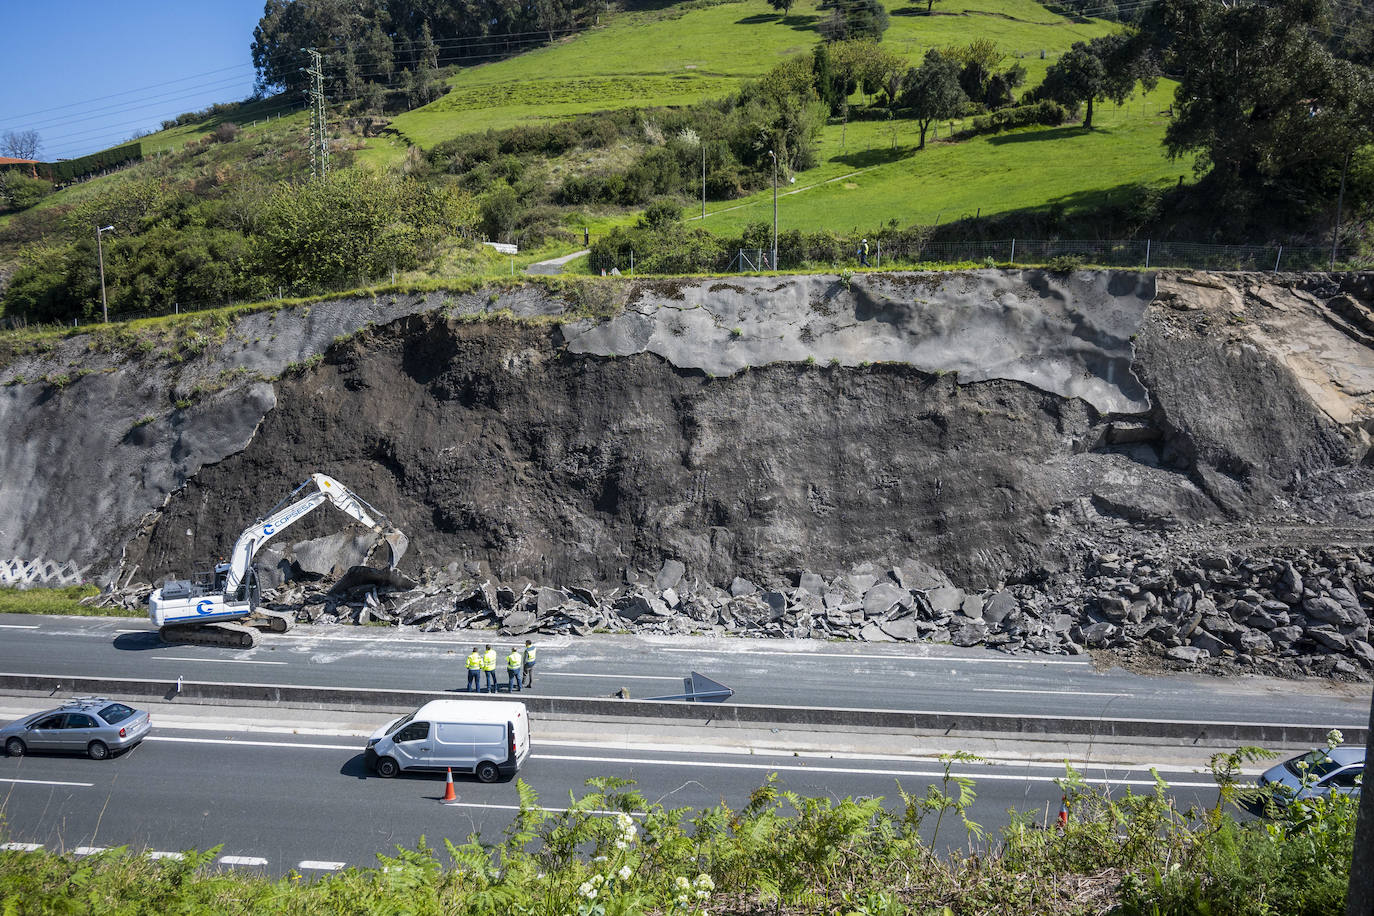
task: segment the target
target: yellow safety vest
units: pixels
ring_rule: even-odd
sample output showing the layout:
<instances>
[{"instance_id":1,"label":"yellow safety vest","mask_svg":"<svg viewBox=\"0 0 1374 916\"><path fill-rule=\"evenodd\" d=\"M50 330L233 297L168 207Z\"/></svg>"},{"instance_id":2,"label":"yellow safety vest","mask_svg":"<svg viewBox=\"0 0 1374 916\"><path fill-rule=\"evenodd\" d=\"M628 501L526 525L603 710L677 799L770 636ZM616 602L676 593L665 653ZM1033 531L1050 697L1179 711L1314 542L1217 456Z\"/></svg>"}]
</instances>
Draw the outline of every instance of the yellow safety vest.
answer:
<instances>
[{"instance_id":1,"label":"yellow safety vest","mask_svg":"<svg viewBox=\"0 0 1374 916\"><path fill-rule=\"evenodd\" d=\"M518 670L521 666L521 654L517 651L513 651L506 658L508 670L513 671Z\"/></svg>"},{"instance_id":2,"label":"yellow safety vest","mask_svg":"<svg viewBox=\"0 0 1374 916\"><path fill-rule=\"evenodd\" d=\"M482 667L484 671L495 671L497 655L495 649L484 652Z\"/></svg>"},{"instance_id":3,"label":"yellow safety vest","mask_svg":"<svg viewBox=\"0 0 1374 916\"><path fill-rule=\"evenodd\" d=\"M536 649L534 646L530 646L525 649L525 662L528 664L534 664L536 660Z\"/></svg>"},{"instance_id":4,"label":"yellow safety vest","mask_svg":"<svg viewBox=\"0 0 1374 916\"><path fill-rule=\"evenodd\" d=\"M466 666L468 670L480 670L482 666L482 659L480 653L474 652L466 658Z\"/></svg>"}]
</instances>

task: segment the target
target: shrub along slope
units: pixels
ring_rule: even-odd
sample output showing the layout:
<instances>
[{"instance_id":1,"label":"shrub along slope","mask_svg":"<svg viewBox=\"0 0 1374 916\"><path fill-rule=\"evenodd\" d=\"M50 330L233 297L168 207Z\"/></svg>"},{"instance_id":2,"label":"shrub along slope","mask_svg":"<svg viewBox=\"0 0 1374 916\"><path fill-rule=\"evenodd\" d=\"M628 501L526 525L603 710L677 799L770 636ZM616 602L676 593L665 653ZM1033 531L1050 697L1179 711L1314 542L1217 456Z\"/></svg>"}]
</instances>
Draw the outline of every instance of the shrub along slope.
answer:
<instances>
[{"instance_id":1,"label":"shrub along slope","mask_svg":"<svg viewBox=\"0 0 1374 916\"><path fill-rule=\"evenodd\" d=\"M584 916L651 913L689 916L772 913L913 914L1153 914L1327 914L1342 911L1357 803L1346 797L1297 803L1266 824L1240 824L1222 809L1237 794L1234 777L1240 764L1255 757L1248 751L1213 758L1221 794L1216 808L1175 809L1162 782L1151 792L1116 797L1087 787L1071 768L1062 782L1070 814L1062 830L1021 814L994 840L966 817L977 790L971 779L949 773L952 765L976 760L961 754L946 759L946 778L920 793L884 799L808 799L765 783L740 810L721 805L703 811L669 810L642 797L629 781L606 776L588 780L593 789L558 815L541 810L532 791L520 782L521 809L499 842L443 840L444 865L429 844L379 857L377 868L353 869L312 882L211 872L216 850L155 862L121 848L86 858L0 850L0 897L7 913L389 913L436 914L575 913Z\"/></svg>"}]
</instances>

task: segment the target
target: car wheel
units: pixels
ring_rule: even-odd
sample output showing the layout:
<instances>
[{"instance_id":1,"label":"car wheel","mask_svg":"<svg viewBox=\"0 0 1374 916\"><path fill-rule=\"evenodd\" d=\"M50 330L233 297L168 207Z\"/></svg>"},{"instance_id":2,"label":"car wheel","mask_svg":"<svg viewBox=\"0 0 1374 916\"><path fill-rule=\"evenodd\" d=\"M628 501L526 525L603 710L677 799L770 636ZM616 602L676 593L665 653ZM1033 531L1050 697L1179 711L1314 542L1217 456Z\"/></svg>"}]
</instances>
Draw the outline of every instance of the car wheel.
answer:
<instances>
[{"instance_id":1,"label":"car wheel","mask_svg":"<svg viewBox=\"0 0 1374 916\"><path fill-rule=\"evenodd\" d=\"M26 747L23 741L17 737L10 737L5 744L5 750L7 755L11 757L22 757L26 752Z\"/></svg>"},{"instance_id":2,"label":"car wheel","mask_svg":"<svg viewBox=\"0 0 1374 916\"><path fill-rule=\"evenodd\" d=\"M98 760L102 760L107 759L110 755L110 749L104 742L96 740L91 742L88 746L88 753L91 759Z\"/></svg>"},{"instance_id":3,"label":"car wheel","mask_svg":"<svg viewBox=\"0 0 1374 916\"><path fill-rule=\"evenodd\" d=\"M383 757L377 761L375 768L376 774L383 778L393 778L399 773L400 769L396 761L388 757Z\"/></svg>"},{"instance_id":4,"label":"car wheel","mask_svg":"<svg viewBox=\"0 0 1374 916\"><path fill-rule=\"evenodd\" d=\"M499 771L495 764L488 761L484 761L478 765L475 771L475 775L480 782L487 783L495 782L499 776Z\"/></svg>"}]
</instances>

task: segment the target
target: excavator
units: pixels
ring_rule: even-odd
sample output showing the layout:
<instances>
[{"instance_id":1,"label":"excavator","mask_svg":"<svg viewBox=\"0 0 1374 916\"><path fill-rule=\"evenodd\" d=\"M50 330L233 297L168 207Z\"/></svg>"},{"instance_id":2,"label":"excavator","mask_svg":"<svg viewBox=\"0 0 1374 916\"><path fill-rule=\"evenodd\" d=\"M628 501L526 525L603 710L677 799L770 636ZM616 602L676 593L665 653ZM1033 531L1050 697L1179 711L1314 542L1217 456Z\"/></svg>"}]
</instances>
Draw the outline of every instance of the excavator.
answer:
<instances>
[{"instance_id":1,"label":"excavator","mask_svg":"<svg viewBox=\"0 0 1374 916\"><path fill-rule=\"evenodd\" d=\"M230 560L191 580L168 579L149 596L149 615L163 642L241 648L255 647L259 629L284 634L292 625L291 615L259 607L260 589L252 561L260 549L273 537L327 501L372 530L389 549L389 567L394 570L408 547L408 538L388 522L384 516L334 478L315 472L266 516L247 527L238 538ZM299 495L313 485L313 492Z\"/></svg>"}]
</instances>

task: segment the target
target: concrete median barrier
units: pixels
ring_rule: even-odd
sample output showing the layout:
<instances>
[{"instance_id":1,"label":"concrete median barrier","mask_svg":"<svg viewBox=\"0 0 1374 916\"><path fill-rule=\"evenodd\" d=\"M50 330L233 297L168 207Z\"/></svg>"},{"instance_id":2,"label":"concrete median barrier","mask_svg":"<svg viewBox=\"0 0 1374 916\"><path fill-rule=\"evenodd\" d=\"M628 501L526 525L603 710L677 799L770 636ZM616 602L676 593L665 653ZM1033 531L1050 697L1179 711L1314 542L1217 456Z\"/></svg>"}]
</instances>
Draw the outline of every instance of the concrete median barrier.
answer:
<instances>
[{"instance_id":1,"label":"concrete median barrier","mask_svg":"<svg viewBox=\"0 0 1374 916\"><path fill-rule=\"evenodd\" d=\"M637 719L699 724L704 727L767 726L785 729L864 731L929 735L1020 737L1033 740L1062 736L1084 739L1121 740L1157 739L1176 744L1223 747L1250 744L1274 747L1323 744L1331 724L1162 720L1158 719L971 713L939 711L709 703L553 696L516 693L533 715L573 719ZM161 699L172 703L252 705L405 713L432 699L467 695L463 693L154 679L75 677L0 673L0 693L51 696L59 694ZM1340 726L1347 744L1366 743L1367 728Z\"/></svg>"}]
</instances>

